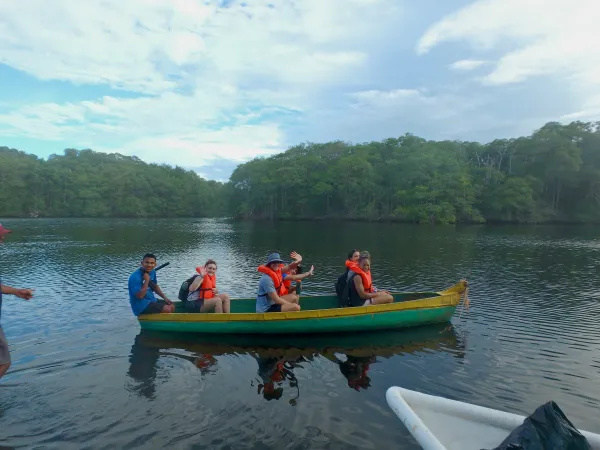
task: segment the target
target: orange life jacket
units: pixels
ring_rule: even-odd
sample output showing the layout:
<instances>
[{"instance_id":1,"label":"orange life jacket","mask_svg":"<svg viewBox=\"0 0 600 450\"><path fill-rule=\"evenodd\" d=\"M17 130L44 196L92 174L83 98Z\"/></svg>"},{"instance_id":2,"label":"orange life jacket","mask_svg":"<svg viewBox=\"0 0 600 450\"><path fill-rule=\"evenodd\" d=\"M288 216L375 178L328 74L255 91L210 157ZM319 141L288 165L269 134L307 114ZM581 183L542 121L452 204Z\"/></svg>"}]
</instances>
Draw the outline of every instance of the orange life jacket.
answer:
<instances>
[{"instance_id":1,"label":"orange life jacket","mask_svg":"<svg viewBox=\"0 0 600 450\"><path fill-rule=\"evenodd\" d=\"M213 298L215 296L212 290L214 288L216 288L216 275L211 275L207 274L204 278L199 290L200 290L200 298L207 299Z\"/></svg>"},{"instance_id":2,"label":"orange life jacket","mask_svg":"<svg viewBox=\"0 0 600 450\"><path fill-rule=\"evenodd\" d=\"M277 292L278 296L282 296L287 294L288 292L287 288L284 281L283 281L281 269L275 271L264 265L260 265L257 269L260 273L267 274L273 281L274 285Z\"/></svg>"},{"instance_id":3,"label":"orange life jacket","mask_svg":"<svg viewBox=\"0 0 600 450\"><path fill-rule=\"evenodd\" d=\"M347 260L346 263L346 267L350 270L357 274L361 277L363 285L365 292L372 292L372 279L370 270L368 273L364 272L356 262L351 261Z\"/></svg>"}]
</instances>

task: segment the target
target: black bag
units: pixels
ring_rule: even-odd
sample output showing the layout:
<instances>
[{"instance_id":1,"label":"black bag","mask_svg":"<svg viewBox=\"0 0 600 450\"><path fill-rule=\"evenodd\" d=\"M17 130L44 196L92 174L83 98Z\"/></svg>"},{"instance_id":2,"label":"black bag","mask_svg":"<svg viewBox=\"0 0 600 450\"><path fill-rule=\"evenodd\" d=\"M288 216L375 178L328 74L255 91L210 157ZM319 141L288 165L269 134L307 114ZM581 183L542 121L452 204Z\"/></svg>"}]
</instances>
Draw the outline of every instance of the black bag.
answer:
<instances>
[{"instance_id":1,"label":"black bag","mask_svg":"<svg viewBox=\"0 0 600 450\"><path fill-rule=\"evenodd\" d=\"M513 430L507 438L497 447L492 450L591 450L591 446L585 437L575 428L555 402L550 401L536 409L533 414L526 418L520 426Z\"/></svg>"},{"instance_id":2,"label":"black bag","mask_svg":"<svg viewBox=\"0 0 600 450\"><path fill-rule=\"evenodd\" d=\"M194 275L183 282L180 288L178 295L178 299L182 301L182 302L186 302L189 294L189 287L193 282L198 275Z\"/></svg>"},{"instance_id":3,"label":"black bag","mask_svg":"<svg viewBox=\"0 0 600 450\"><path fill-rule=\"evenodd\" d=\"M347 282L348 270L345 273L339 276L335 284L335 289L338 300L339 307L347 307L349 304L349 287Z\"/></svg>"}]
</instances>

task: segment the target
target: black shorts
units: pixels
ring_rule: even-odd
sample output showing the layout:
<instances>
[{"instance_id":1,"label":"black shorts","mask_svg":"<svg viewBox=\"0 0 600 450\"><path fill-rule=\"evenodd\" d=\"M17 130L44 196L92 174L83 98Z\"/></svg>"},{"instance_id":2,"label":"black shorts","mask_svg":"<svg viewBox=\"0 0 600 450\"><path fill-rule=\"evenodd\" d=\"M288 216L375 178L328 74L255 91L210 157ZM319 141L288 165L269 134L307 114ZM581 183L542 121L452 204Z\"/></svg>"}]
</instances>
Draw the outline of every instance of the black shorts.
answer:
<instances>
[{"instance_id":1,"label":"black shorts","mask_svg":"<svg viewBox=\"0 0 600 450\"><path fill-rule=\"evenodd\" d=\"M279 304L274 304L270 306L266 312L281 312L281 305Z\"/></svg>"},{"instance_id":2,"label":"black shorts","mask_svg":"<svg viewBox=\"0 0 600 450\"><path fill-rule=\"evenodd\" d=\"M185 308L186 312L191 313L198 313L202 312L200 310L204 303L204 301L199 299L200 300L190 301L186 301L185 304Z\"/></svg>"},{"instance_id":3,"label":"black shorts","mask_svg":"<svg viewBox=\"0 0 600 450\"><path fill-rule=\"evenodd\" d=\"M163 300L157 300L159 301L149 303L147 307L140 313L140 315L151 314L157 314L161 313L163 308L166 304L167 303Z\"/></svg>"}]
</instances>

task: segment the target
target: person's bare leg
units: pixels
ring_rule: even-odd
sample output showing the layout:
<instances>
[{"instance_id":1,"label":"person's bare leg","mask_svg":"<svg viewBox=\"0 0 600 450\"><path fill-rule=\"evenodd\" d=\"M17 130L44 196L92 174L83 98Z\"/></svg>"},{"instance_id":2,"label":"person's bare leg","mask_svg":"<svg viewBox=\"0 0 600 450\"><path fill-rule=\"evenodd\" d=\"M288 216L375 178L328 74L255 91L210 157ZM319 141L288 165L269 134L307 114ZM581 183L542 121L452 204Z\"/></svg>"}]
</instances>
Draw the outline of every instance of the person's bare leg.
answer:
<instances>
[{"instance_id":1,"label":"person's bare leg","mask_svg":"<svg viewBox=\"0 0 600 450\"><path fill-rule=\"evenodd\" d=\"M301 310L300 306L296 303L286 303L281 305L281 312L290 312L299 311Z\"/></svg>"},{"instance_id":2,"label":"person's bare leg","mask_svg":"<svg viewBox=\"0 0 600 450\"><path fill-rule=\"evenodd\" d=\"M285 299L286 301L298 304L299 302L299 296L295 294L288 294L290 293L283 295L281 298Z\"/></svg>"},{"instance_id":3,"label":"person's bare leg","mask_svg":"<svg viewBox=\"0 0 600 450\"><path fill-rule=\"evenodd\" d=\"M200 307L200 312L203 313L208 312L214 309L215 313L223 313L223 302L221 298L217 296L209 299L205 300L201 308Z\"/></svg>"},{"instance_id":4,"label":"person's bare leg","mask_svg":"<svg viewBox=\"0 0 600 450\"><path fill-rule=\"evenodd\" d=\"M221 298L222 301L223 313L230 313L230 298L228 294L226 293L222 293L215 296Z\"/></svg>"},{"instance_id":5,"label":"person's bare leg","mask_svg":"<svg viewBox=\"0 0 600 450\"><path fill-rule=\"evenodd\" d=\"M375 297L371 299L371 304L375 305L376 304L381 304L392 303L394 300L392 295L387 293L379 292Z\"/></svg>"}]
</instances>

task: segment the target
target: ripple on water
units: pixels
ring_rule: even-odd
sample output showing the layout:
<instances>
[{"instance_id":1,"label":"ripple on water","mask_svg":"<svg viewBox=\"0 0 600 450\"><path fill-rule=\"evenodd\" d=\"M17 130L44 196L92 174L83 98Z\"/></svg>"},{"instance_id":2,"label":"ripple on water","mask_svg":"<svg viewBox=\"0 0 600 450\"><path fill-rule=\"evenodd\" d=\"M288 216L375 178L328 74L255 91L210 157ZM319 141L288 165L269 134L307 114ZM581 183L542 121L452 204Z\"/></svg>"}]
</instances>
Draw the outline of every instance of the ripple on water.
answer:
<instances>
[{"instance_id":1,"label":"ripple on water","mask_svg":"<svg viewBox=\"0 0 600 450\"><path fill-rule=\"evenodd\" d=\"M38 220L17 222L20 230L0 249L3 281L37 288L33 302L4 301L2 322L10 343L14 366L0 385L0 445L51 448L341 448L419 448L385 403L385 389L393 385L527 415L547 400L554 399L577 426L599 433L600 331L596 324L600 311L595 271L600 241L581 229L488 227L415 227L385 224L346 224L342 227L319 223L241 223L213 220ZM355 245L372 252L375 285L401 290L438 290L466 276L470 282L471 310L459 310L453 319L454 326L362 335L326 345L317 341L282 350L276 340L260 345L245 338L235 344L218 337L207 339L142 334L128 307L126 281L145 251L156 252L160 262L172 263L158 274L160 286L174 298L182 279L209 257L219 261L218 284L235 296L255 295L256 266L262 263L268 250L300 251L318 274L305 285L305 293L332 292L334 279L343 269L344 254ZM284 371L277 372L277 362L283 363Z\"/></svg>"}]
</instances>

